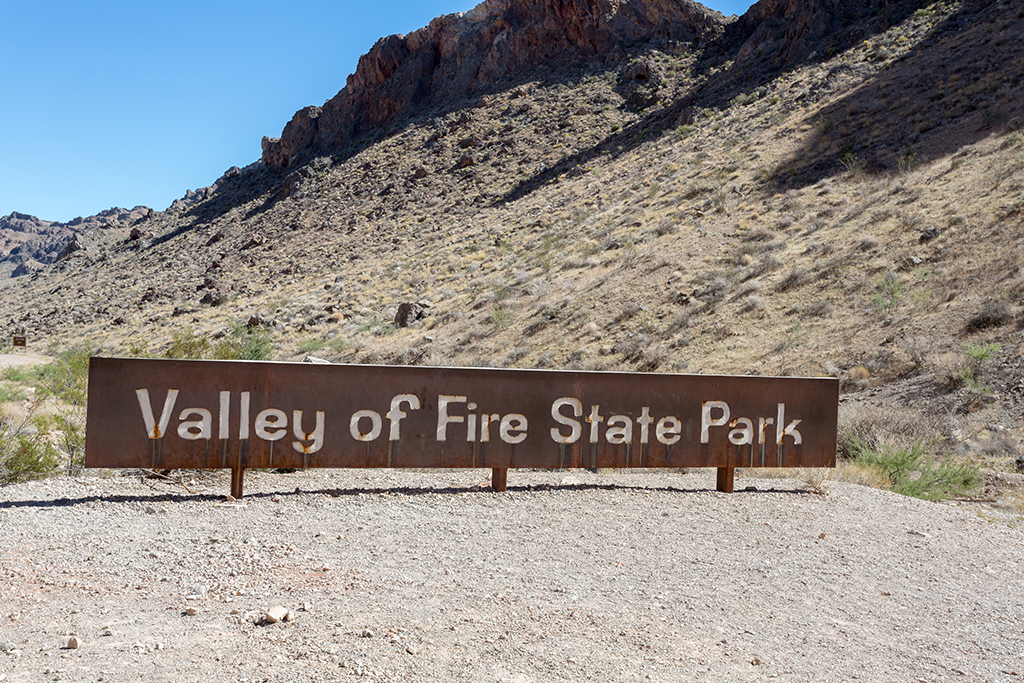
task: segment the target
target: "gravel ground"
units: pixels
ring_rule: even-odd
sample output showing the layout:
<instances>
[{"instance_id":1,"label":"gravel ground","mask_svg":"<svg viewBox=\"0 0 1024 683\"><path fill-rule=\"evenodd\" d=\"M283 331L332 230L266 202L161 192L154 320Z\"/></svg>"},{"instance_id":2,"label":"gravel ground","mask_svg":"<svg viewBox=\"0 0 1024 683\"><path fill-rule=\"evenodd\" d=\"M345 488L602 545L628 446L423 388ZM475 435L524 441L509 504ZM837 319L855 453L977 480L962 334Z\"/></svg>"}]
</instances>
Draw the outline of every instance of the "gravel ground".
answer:
<instances>
[{"instance_id":1,"label":"gravel ground","mask_svg":"<svg viewBox=\"0 0 1024 683\"><path fill-rule=\"evenodd\" d=\"M187 490L172 483L124 476L65 478L0 488L0 681L510 681L930 681L1014 681L1024 679L1024 529L965 506L924 502L872 489L834 482L829 496L806 493L795 480L738 479L735 495L716 493L713 473L510 472L508 493L483 490L489 471L412 472L362 470L247 474L244 501L226 501L227 476L206 475ZM266 624L266 614L279 605L289 618Z\"/></svg>"}]
</instances>

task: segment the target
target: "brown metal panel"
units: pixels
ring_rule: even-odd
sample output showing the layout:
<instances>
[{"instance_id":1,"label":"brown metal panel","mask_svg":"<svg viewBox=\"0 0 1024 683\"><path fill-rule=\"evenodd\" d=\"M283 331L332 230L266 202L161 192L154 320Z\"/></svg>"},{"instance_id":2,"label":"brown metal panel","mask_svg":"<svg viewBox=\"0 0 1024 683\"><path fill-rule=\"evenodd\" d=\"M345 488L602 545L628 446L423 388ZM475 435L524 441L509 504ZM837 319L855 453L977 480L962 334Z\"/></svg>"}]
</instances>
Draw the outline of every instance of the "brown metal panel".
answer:
<instances>
[{"instance_id":1,"label":"brown metal panel","mask_svg":"<svg viewBox=\"0 0 1024 683\"><path fill-rule=\"evenodd\" d=\"M779 378L657 374L341 365L224 361L195 361L93 358L90 367L86 467L215 468L278 467L531 468L724 467L834 467L839 382L830 378Z\"/></svg>"}]
</instances>

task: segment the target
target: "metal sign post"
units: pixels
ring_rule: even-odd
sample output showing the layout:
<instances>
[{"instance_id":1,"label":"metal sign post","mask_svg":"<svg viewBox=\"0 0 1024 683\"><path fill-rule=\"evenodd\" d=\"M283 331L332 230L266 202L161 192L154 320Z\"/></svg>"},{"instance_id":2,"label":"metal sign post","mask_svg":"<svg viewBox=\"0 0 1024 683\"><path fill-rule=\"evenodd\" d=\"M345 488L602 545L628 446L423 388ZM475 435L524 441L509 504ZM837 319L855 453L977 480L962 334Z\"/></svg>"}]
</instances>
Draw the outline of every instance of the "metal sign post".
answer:
<instances>
[{"instance_id":1,"label":"metal sign post","mask_svg":"<svg viewBox=\"0 0 1024 683\"><path fill-rule=\"evenodd\" d=\"M245 468L491 468L493 489L504 490L508 468L718 468L717 490L731 492L736 467L831 467L835 465L838 383L836 379L375 366L225 361L192 361L92 358L90 367L85 466L135 468L231 468L233 496L241 497Z\"/></svg>"}]
</instances>

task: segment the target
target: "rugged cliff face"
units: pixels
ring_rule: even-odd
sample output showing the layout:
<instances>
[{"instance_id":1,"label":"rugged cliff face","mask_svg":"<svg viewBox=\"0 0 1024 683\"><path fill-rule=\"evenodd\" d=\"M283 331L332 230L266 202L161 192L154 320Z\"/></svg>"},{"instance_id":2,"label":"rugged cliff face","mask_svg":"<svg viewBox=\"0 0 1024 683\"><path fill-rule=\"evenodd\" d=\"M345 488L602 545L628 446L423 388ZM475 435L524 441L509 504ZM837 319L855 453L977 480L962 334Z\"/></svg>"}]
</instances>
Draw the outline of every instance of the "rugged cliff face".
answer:
<instances>
[{"instance_id":1,"label":"rugged cliff face","mask_svg":"<svg viewBox=\"0 0 1024 683\"><path fill-rule=\"evenodd\" d=\"M812 58L825 58L856 45L867 36L901 21L925 2L890 0L760 0L740 19L724 16L691 0L487 0L469 12L444 16L408 36L394 35L382 39L364 56L342 90L322 106L309 106L297 112L279 137L262 139L262 160L269 168L284 169L315 152L331 154L358 136L436 105L451 102L524 76L539 67L549 69L597 57L612 65L623 58L625 50L639 42L688 43L693 48L715 52L721 60L774 73Z\"/></svg>"},{"instance_id":2,"label":"rugged cliff face","mask_svg":"<svg viewBox=\"0 0 1024 683\"><path fill-rule=\"evenodd\" d=\"M356 72L349 77L346 86L322 107L309 106L296 113L279 138L263 138L263 162L273 168L286 168L307 150L331 150L362 133L400 119L426 107L463 97L535 67L602 56L611 63L621 58L620 45L657 39L705 45L722 34L730 19L689 0L487 0L470 12L439 17L426 27L406 36L394 35L382 39L360 60Z\"/></svg>"},{"instance_id":3,"label":"rugged cliff face","mask_svg":"<svg viewBox=\"0 0 1024 683\"><path fill-rule=\"evenodd\" d=\"M761 60L779 67L792 65L814 56L826 57L848 48L864 37L866 27L876 31L900 20L916 6L927 3L899 2L895 0L860 0L853 2L841 0L760 0L749 9L731 29L745 39L736 56L737 61Z\"/></svg>"}]
</instances>

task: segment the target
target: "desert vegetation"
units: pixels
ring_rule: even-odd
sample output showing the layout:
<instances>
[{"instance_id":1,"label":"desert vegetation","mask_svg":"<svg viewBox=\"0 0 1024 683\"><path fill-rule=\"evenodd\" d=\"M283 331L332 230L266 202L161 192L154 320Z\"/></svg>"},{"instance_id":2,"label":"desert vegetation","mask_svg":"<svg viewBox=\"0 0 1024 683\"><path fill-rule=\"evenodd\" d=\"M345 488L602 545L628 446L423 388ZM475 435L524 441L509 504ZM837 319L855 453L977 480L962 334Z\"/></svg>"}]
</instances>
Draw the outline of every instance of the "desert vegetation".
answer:
<instances>
[{"instance_id":1,"label":"desert vegetation","mask_svg":"<svg viewBox=\"0 0 1024 683\"><path fill-rule=\"evenodd\" d=\"M839 377L846 405L915 415L915 424L945 426L882 437L846 412L841 450L852 478L925 497L983 495L981 470L1013 471L1024 436L1021 329L1024 325L1024 202L1024 100L1018 47L1024 20L1012 4L945 1L858 20L849 33L863 36L777 70L729 52L662 40L634 46L617 64L598 59L533 70L461 101L440 103L328 153L313 153L286 169L258 168L226 175L198 202L83 236L86 248L11 285L0 306L40 346L75 340L109 355L300 360L311 355L337 362ZM424 314L402 328L393 322L400 303L420 304ZM638 94L628 79L640 72L652 75Z\"/></svg>"}]
</instances>

